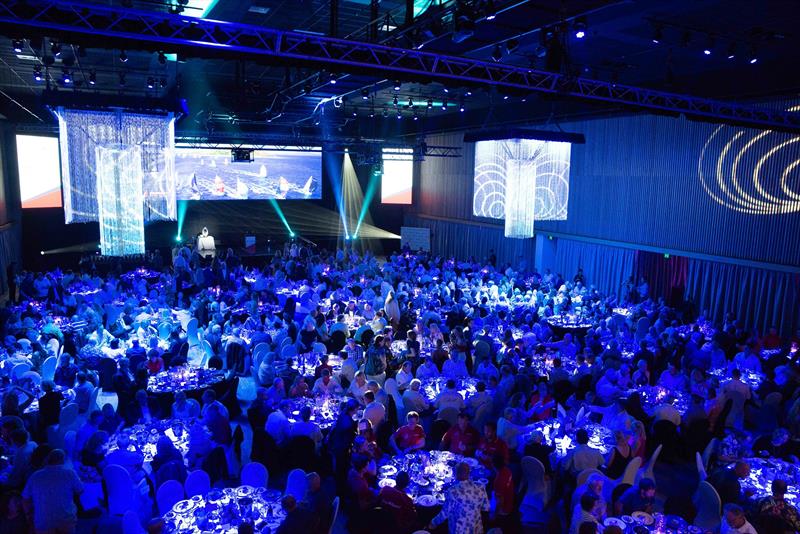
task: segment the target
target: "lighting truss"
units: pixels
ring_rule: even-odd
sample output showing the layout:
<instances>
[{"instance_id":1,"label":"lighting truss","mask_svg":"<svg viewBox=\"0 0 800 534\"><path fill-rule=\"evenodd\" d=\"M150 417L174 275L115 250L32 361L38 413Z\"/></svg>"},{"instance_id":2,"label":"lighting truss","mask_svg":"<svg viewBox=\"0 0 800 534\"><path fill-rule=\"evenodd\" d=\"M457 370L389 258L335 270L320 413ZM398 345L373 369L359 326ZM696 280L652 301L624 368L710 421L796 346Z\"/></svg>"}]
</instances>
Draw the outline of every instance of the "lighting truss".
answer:
<instances>
[{"instance_id":1,"label":"lighting truss","mask_svg":"<svg viewBox=\"0 0 800 534\"><path fill-rule=\"evenodd\" d=\"M693 117L751 127L800 132L800 114L746 106L707 99L579 78L533 69L427 52L228 22L79 2L56 0L7 0L0 5L0 25L20 33L46 32L50 35L67 38L107 38L112 42L188 50L197 55L211 57L253 55L297 63L322 64L331 70L370 72L393 78L416 77L447 83L476 84L514 90L545 93L622 105L639 110L684 114Z\"/></svg>"}]
</instances>

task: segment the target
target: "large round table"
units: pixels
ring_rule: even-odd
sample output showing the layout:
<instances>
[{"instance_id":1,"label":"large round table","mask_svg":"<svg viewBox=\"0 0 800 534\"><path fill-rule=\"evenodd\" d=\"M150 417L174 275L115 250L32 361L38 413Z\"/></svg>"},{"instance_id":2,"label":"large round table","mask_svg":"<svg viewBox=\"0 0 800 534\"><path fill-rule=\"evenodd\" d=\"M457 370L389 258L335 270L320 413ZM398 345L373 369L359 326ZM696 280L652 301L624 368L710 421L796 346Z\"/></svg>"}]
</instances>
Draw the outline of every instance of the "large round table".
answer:
<instances>
[{"instance_id":1,"label":"large round table","mask_svg":"<svg viewBox=\"0 0 800 534\"><path fill-rule=\"evenodd\" d=\"M240 525L248 522L253 524L256 532L271 533L277 531L286 516L280 504L281 493L276 490L271 490L261 487L241 486L236 488L213 489L203 496L196 496L176 503L171 510L163 515L164 532L173 533L198 533L212 532L216 534L236 534Z\"/></svg>"},{"instance_id":2,"label":"large round table","mask_svg":"<svg viewBox=\"0 0 800 534\"><path fill-rule=\"evenodd\" d=\"M446 389L446 384L450 379L443 377L435 377L433 378L426 378L421 380L420 393L431 403L435 402L441 392ZM479 380L475 378L469 377L467 378L453 379L456 383L456 389L466 401L477 392L476 386Z\"/></svg>"},{"instance_id":3,"label":"large round table","mask_svg":"<svg viewBox=\"0 0 800 534\"><path fill-rule=\"evenodd\" d=\"M685 415L688 410L690 403L690 399L687 393L682 391L669 389L662 386L657 385L655 386L642 386L628 390L627 394L630 395L635 392L639 393L643 407L649 416L653 416L657 408L665 404L673 406L681 416Z\"/></svg>"},{"instance_id":4,"label":"large round table","mask_svg":"<svg viewBox=\"0 0 800 534\"><path fill-rule=\"evenodd\" d=\"M123 431L130 435L131 447L137 449L143 454L145 463L151 462L157 451L157 442L162 435L167 436L184 458L189 448L189 435L190 425L185 421L178 419L166 419L164 420L155 420L148 423L137 424ZM109 438L108 449L109 453L119 448L117 442L120 433L115 433Z\"/></svg>"},{"instance_id":5,"label":"large round table","mask_svg":"<svg viewBox=\"0 0 800 534\"><path fill-rule=\"evenodd\" d=\"M410 483L405 492L419 505L429 507L443 504L445 499L445 492L455 481L455 468L462 461L468 463L471 468L471 479L484 486L489 482L490 472L474 458L465 457L448 451L420 451L418 452L395 456L386 463L378 468L378 487L394 486L396 474L400 471L408 472L410 479Z\"/></svg>"},{"instance_id":6,"label":"large round table","mask_svg":"<svg viewBox=\"0 0 800 534\"><path fill-rule=\"evenodd\" d=\"M158 394L169 393L174 393L178 391L202 390L219 383L223 381L225 377L224 372L210 369L200 369L188 367L174 367L149 377L147 388L149 392Z\"/></svg>"},{"instance_id":7,"label":"large round table","mask_svg":"<svg viewBox=\"0 0 800 534\"><path fill-rule=\"evenodd\" d=\"M796 507L798 503L798 494L800 490L800 467L792 463L776 458L763 458L756 457L744 459L750 466L750 473L748 477L739 481L743 490L752 492L753 498L757 500L771 495L771 484L774 479L784 479L787 484L786 501Z\"/></svg>"},{"instance_id":8,"label":"large round table","mask_svg":"<svg viewBox=\"0 0 800 534\"><path fill-rule=\"evenodd\" d=\"M589 446L598 450L601 454L606 455L614 448L615 444L613 433L610 429L602 425L585 421L575 427L568 427L561 421L557 419L549 419L521 427L520 437L526 442L531 433L538 431L543 433L545 444L555 446L555 454L557 458L564 458L576 445L576 431L581 428L586 429L589 435Z\"/></svg>"}]
</instances>

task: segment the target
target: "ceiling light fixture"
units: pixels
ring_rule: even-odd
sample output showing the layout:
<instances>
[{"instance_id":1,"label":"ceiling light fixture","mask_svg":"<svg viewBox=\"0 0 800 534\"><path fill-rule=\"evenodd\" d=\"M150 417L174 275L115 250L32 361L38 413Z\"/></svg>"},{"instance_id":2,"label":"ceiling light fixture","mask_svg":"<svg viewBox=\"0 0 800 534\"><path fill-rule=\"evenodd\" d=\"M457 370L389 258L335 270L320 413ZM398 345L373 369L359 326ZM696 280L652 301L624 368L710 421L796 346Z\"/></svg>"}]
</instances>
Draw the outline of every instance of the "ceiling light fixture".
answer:
<instances>
[{"instance_id":1,"label":"ceiling light fixture","mask_svg":"<svg viewBox=\"0 0 800 534\"><path fill-rule=\"evenodd\" d=\"M586 37L586 31L587 27L586 18L580 17L575 21L574 28L575 28L574 35L576 39L582 39Z\"/></svg>"},{"instance_id":2,"label":"ceiling light fixture","mask_svg":"<svg viewBox=\"0 0 800 534\"><path fill-rule=\"evenodd\" d=\"M492 53L491 57L495 62L499 62L502 58L503 53L501 48L499 44L497 46L496 44Z\"/></svg>"},{"instance_id":3,"label":"ceiling light fixture","mask_svg":"<svg viewBox=\"0 0 800 534\"><path fill-rule=\"evenodd\" d=\"M369 98L369 91L366 89L362 89L361 93L363 101L364 100L368 100Z\"/></svg>"},{"instance_id":4,"label":"ceiling light fixture","mask_svg":"<svg viewBox=\"0 0 800 534\"><path fill-rule=\"evenodd\" d=\"M71 84L72 82L72 78L69 69L64 68L62 72L62 83L66 85Z\"/></svg>"},{"instance_id":5,"label":"ceiling light fixture","mask_svg":"<svg viewBox=\"0 0 800 534\"><path fill-rule=\"evenodd\" d=\"M88 79L88 83L93 86L96 85L96 71L92 68L89 73Z\"/></svg>"},{"instance_id":6,"label":"ceiling light fixture","mask_svg":"<svg viewBox=\"0 0 800 534\"><path fill-rule=\"evenodd\" d=\"M52 41L51 42L51 53L56 57L60 57L61 53L61 46L58 42Z\"/></svg>"},{"instance_id":7,"label":"ceiling light fixture","mask_svg":"<svg viewBox=\"0 0 800 534\"><path fill-rule=\"evenodd\" d=\"M125 50L121 50L119 56L119 58L120 62L125 63L128 61L128 58L127 54Z\"/></svg>"},{"instance_id":8,"label":"ceiling light fixture","mask_svg":"<svg viewBox=\"0 0 800 534\"><path fill-rule=\"evenodd\" d=\"M41 66L37 65L35 65L33 70L33 74L34 80L38 82L42 81L43 77L42 76L42 70Z\"/></svg>"},{"instance_id":9,"label":"ceiling light fixture","mask_svg":"<svg viewBox=\"0 0 800 534\"><path fill-rule=\"evenodd\" d=\"M13 49L15 53L20 53L23 51L24 43L22 39L13 39L12 42Z\"/></svg>"}]
</instances>

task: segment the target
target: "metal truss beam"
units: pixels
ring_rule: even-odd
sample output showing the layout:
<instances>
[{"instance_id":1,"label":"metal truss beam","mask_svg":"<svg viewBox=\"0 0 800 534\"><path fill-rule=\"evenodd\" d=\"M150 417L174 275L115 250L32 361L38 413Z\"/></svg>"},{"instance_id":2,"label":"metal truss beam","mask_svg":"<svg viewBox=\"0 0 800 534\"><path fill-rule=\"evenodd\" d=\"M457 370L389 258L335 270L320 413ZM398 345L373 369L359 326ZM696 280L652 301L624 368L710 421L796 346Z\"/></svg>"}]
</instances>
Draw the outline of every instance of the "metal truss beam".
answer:
<instances>
[{"instance_id":1,"label":"metal truss beam","mask_svg":"<svg viewBox=\"0 0 800 534\"><path fill-rule=\"evenodd\" d=\"M383 76L400 78L409 77L445 83L489 86L509 90L542 93L620 105L645 111L684 114L691 118L710 120L750 127L800 132L800 114L759 108L575 77L526 68L381 45L213 20L62 0L6 0L0 4L0 27L9 28L18 35L28 32L42 32L69 39L107 39L110 44L123 42L129 47L142 47L191 49L198 56L261 57L268 60L308 64L322 64L335 71L372 72Z\"/></svg>"}]
</instances>

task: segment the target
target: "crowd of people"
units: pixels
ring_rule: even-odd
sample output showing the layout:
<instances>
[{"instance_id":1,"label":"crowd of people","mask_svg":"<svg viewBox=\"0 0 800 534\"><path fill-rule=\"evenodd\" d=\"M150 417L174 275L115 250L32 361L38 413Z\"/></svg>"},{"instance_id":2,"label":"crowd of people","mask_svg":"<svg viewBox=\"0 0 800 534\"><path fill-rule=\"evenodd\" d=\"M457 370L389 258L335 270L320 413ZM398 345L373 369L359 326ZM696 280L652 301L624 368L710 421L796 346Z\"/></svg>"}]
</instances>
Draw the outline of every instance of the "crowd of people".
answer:
<instances>
[{"instance_id":1,"label":"crowd of people","mask_svg":"<svg viewBox=\"0 0 800 534\"><path fill-rule=\"evenodd\" d=\"M2 316L0 452L0 532L71 532L117 519L109 503L107 466L123 466L136 492L130 506L143 528L180 531L159 506L159 489L171 480L185 484L191 473L202 469L218 489L244 483L242 467L253 460L269 468L269 486L282 489L293 468L306 473L303 495L284 491L280 533L327 532L333 522L351 532L412 532L418 530L476 533L493 528L506 532L611 532L635 524L718 532L794 532L800 528L796 504L797 433L800 429L797 353L800 335L781 337L774 328L762 335L729 315L716 322L669 307L641 281L618 296L601 294L580 271L571 278L519 264L499 265L494 255L463 261L405 249L382 259L350 248L328 252L291 243L259 267L247 266L230 249L207 259L186 247L175 249L171 267L154 255L150 264L124 274L112 264L83 266L83 271L20 272ZM234 528L244 532L264 527L257 521L242 520Z\"/></svg>"}]
</instances>

